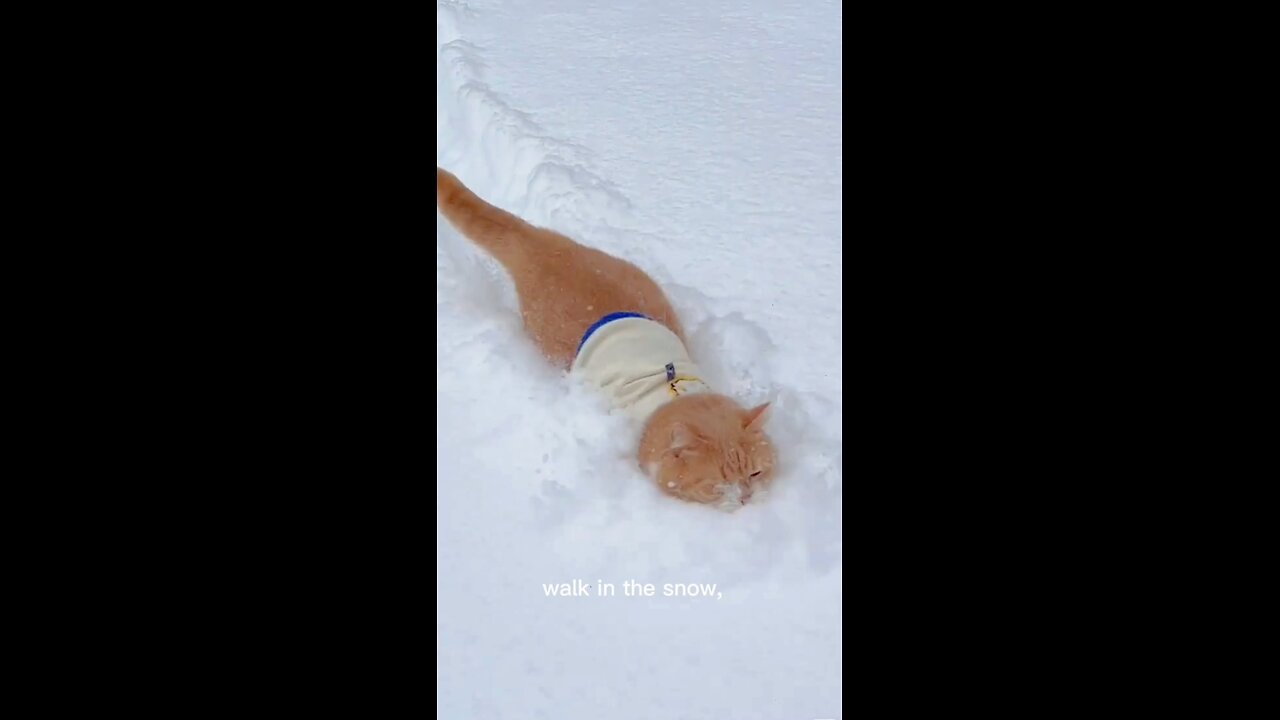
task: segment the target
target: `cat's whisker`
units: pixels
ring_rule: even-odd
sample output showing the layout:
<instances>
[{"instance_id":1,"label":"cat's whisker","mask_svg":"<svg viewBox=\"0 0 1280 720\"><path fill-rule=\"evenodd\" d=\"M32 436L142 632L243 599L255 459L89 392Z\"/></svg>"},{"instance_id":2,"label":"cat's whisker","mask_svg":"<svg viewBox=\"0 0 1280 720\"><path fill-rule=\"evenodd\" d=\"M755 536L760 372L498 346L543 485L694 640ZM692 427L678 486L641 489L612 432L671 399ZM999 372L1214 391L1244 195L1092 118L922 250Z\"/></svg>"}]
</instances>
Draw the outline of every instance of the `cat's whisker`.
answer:
<instances>
[{"instance_id":1,"label":"cat's whisker","mask_svg":"<svg viewBox=\"0 0 1280 720\"><path fill-rule=\"evenodd\" d=\"M731 484L727 483L716 486L721 493L720 499L717 505L719 509L731 512L740 508L745 503L742 499L742 488L736 483Z\"/></svg>"}]
</instances>

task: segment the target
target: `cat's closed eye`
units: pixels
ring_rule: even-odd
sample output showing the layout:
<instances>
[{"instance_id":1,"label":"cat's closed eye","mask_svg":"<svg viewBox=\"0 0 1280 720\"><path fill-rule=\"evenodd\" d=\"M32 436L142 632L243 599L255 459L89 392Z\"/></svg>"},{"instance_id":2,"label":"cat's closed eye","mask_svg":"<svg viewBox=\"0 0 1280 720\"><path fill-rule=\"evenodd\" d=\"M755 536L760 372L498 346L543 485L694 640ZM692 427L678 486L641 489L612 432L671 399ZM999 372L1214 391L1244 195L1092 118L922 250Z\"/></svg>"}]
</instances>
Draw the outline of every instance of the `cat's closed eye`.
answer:
<instances>
[{"instance_id":1,"label":"cat's closed eye","mask_svg":"<svg viewBox=\"0 0 1280 720\"><path fill-rule=\"evenodd\" d=\"M751 473L751 477L756 477L762 474L763 471L758 471Z\"/></svg>"}]
</instances>

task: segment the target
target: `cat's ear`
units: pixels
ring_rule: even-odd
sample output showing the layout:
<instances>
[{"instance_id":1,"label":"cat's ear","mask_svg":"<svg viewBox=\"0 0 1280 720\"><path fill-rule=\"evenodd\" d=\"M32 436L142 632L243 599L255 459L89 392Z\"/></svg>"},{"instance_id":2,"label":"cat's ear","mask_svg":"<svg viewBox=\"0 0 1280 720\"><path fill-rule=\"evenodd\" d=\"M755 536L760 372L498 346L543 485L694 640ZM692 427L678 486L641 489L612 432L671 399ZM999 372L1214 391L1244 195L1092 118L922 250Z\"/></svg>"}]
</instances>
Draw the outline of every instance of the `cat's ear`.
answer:
<instances>
[{"instance_id":1,"label":"cat's ear","mask_svg":"<svg viewBox=\"0 0 1280 720\"><path fill-rule=\"evenodd\" d=\"M767 411L771 403L767 402L753 408L745 413L743 421L743 427L748 430L757 430L761 429L768 416Z\"/></svg>"}]
</instances>

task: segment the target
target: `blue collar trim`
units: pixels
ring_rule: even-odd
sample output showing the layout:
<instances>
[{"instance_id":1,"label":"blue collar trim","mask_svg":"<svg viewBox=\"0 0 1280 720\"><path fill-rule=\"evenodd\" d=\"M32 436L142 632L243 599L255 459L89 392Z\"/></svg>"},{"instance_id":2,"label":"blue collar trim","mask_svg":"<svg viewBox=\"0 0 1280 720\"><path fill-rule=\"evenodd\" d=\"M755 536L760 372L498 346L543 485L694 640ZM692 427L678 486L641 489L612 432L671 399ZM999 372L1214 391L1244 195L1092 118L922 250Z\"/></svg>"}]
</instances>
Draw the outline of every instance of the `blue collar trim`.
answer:
<instances>
[{"instance_id":1,"label":"blue collar trim","mask_svg":"<svg viewBox=\"0 0 1280 720\"><path fill-rule=\"evenodd\" d=\"M627 318L636 318L651 319L641 314L630 312L619 312L606 315L589 327L585 332L580 342L575 354L580 351L592 334L605 325L616 320Z\"/></svg>"}]
</instances>

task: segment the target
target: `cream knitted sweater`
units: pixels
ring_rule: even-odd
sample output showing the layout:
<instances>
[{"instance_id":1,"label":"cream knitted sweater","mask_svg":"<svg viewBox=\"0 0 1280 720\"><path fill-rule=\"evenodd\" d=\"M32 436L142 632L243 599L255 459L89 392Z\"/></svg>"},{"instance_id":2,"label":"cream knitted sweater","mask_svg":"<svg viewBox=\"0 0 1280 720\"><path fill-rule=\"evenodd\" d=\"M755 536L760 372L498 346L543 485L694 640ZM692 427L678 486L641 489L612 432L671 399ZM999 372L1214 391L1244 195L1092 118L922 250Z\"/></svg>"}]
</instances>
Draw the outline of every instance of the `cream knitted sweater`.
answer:
<instances>
[{"instance_id":1,"label":"cream knitted sweater","mask_svg":"<svg viewBox=\"0 0 1280 720\"><path fill-rule=\"evenodd\" d=\"M615 313L604 318L587 330L570 372L584 378L586 382L603 390L615 408L640 421L646 420L657 408L677 397L688 394L710 392L680 339L669 329L655 321L630 313Z\"/></svg>"}]
</instances>

